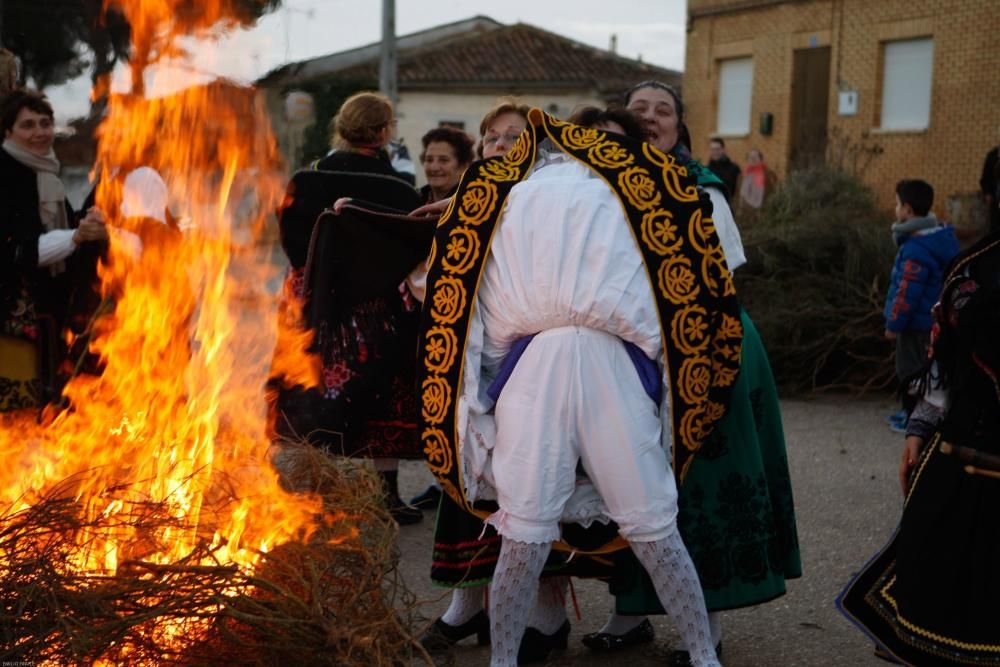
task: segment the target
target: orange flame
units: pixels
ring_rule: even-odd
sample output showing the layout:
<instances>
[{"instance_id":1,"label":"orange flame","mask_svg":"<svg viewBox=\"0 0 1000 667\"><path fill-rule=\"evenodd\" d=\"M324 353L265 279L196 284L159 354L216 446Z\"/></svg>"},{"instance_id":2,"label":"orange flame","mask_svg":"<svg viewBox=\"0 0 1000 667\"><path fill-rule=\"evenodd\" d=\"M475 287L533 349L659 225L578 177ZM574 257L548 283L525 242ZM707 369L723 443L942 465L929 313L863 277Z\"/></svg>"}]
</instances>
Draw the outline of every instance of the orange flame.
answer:
<instances>
[{"instance_id":1,"label":"orange flame","mask_svg":"<svg viewBox=\"0 0 1000 667\"><path fill-rule=\"evenodd\" d=\"M153 563L176 563L208 540L215 548L215 561L251 568L261 554L286 541L307 538L321 509L318 499L287 494L266 462L268 443L263 390L277 333L276 298L261 286L279 279L266 246L258 243L283 193L284 172L263 106L253 91L218 82L151 99L143 97L143 78L153 73L146 65L178 55L177 38L240 22L232 1L224 0L111 0L129 18L135 49L132 93L112 95L99 133L97 206L105 212L112 231L110 262L100 268L102 293L114 302L114 311L97 322L91 346L106 364L101 376L77 375L64 390L72 407L43 427L26 418L0 428L0 501L8 512L18 511L73 477L72 493L89 517L126 514L135 502L164 502L174 516L185 519L154 537L135 535L126 523L102 535L79 535L79 549L67 567L83 573L113 573L122 561L137 559ZM171 201L183 220L183 233L170 233L156 223L126 219L121 210L124 176L140 165L156 169L166 182ZM277 362L281 372L300 381L315 377L315 362L301 351ZM285 336L308 341L302 332L285 332Z\"/></svg>"}]
</instances>

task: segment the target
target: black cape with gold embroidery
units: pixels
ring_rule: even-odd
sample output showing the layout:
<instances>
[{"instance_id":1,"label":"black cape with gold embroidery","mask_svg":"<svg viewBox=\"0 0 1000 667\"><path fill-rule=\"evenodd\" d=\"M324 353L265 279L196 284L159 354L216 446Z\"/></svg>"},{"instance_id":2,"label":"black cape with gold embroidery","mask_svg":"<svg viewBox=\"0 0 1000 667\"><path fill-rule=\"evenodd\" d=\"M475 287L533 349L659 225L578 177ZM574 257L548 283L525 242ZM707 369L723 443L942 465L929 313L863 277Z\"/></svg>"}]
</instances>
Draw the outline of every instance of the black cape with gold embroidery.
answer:
<instances>
[{"instance_id":1,"label":"black cape with gold embroidery","mask_svg":"<svg viewBox=\"0 0 1000 667\"><path fill-rule=\"evenodd\" d=\"M604 179L620 199L644 261L656 298L670 389L668 404L672 421L674 473L681 480L693 456L724 412L739 369L742 329L731 275L711 219L703 214L694 177L672 157L645 143L563 122L533 108L526 130L508 155L475 163L465 173L450 207L439 222L430 258L419 351L418 380L421 408L421 438L426 461L447 495L464 510L480 517L485 513L471 506L464 491L456 409L458 404L471 311L496 226L510 190L530 173L540 140L546 138ZM597 545L565 535L554 547L598 554L626 546L618 536Z\"/></svg>"}]
</instances>

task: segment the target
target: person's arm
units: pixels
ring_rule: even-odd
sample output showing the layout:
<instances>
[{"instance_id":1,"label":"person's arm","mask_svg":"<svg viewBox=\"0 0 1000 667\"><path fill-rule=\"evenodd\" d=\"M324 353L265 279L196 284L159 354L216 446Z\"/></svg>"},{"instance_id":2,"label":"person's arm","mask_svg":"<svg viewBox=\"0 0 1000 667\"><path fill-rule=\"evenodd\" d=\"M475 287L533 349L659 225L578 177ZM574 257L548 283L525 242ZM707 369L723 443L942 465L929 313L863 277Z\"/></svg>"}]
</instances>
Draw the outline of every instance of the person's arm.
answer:
<instances>
[{"instance_id":1,"label":"person's arm","mask_svg":"<svg viewBox=\"0 0 1000 667\"><path fill-rule=\"evenodd\" d=\"M929 270L905 245L900 249L901 255L901 273L899 283L889 311L886 323L886 331L897 334L908 328L926 289L930 274Z\"/></svg>"},{"instance_id":2,"label":"person's arm","mask_svg":"<svg viewBox=\"0 0 1000 667\"><path fill-rule=\"evenodd\" d=\"M910 415L907 423L906 436L899 469L899 478L902 491L905 496L909 492L911 475L925 443L929 440L937 429L944 416L944 404L939 395L944 393L940 390L930 390L927 396L921 398Z\"/></svg>"},{"instance_id":3,"label":"person's arm","mask_svg":"<svg viewBox=\"0 0 1000 667\"><path fill-rule=\"evenodd\" d=\"M429 269L427 260L422 260L408 275L406 279L406 284L414 298L423 303L425 297L427 277Z\"/></svg>"},{"instance_id":4,"label":"person's arm","mask_svg":"<svg viewBox=\"0 0 1000 667\"><path fill-rule=\"evenodd\" d=\"M414 216L440 217L448 207L452 200L452 196L433 203L424 205L410 212L409 215Z\"/></svg>"},{"instance_id":5,"label":"person's arm","mask_svg":"<svg viewBox=\"0 0 1000 667\"><path fill-rule=\"evenodd\" d=\"M75 238L77 230L68 229L64 230L59 229L40 234L38 241L38 267L45 267L68 258L76 250L77 244Z\"/></svg>"}]
</instances>

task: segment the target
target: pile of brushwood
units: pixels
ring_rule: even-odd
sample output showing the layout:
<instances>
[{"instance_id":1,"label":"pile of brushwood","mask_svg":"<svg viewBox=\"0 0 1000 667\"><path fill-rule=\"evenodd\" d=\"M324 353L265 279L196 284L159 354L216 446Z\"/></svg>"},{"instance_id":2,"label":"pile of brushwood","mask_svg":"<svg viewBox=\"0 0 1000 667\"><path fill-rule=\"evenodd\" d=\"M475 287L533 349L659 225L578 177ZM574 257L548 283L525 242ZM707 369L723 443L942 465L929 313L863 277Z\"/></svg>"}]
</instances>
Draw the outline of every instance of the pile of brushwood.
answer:
<instances>
[{"instance_id":1,"label":"pile of brushwood","mask_svg":"<svg viewBox=\"0 0 1000 667\"><path fill-rule=\"evenodd\" d=\"M815 167L790 173L764 205L758 218L749 225L740 225L748 263L735 273L739 297L760 331L779 385L786 392L841 390L857 393L893 386L893 346L883 338L884 324L882 311L895 250L889 228L892 220L877 207L872 191L855 176L835 167Z\"/></svg>"},{"instance_id":2,"label":"pile of brushwood","mask_svg":"<svg viewBox=\"0 0 1000 667\"><path fill-rule=\"evenodd\" d=\"M335 459L305 445L287 444L275 461L288 488L320 494L330 519L313 534L270 550L251 571L213 558L219 549L208 536L185 558L166 564L145 561L140 554L154 548L168 526L185 523L161 503L134 503L130 512L87 518L74 498L72 478L24 511L0 513L0 656L5 664L252 665L410 665L416 657L433 664L415 639L415 603L397 571L396 527L380 501L381 487L374 474L351 460ZM133 556L122 560L112 574L82 574L67 566L67 559L79 551L79 535L113 531L124 522L150 543L127 545Z\"/></svg>"}]
</instances>

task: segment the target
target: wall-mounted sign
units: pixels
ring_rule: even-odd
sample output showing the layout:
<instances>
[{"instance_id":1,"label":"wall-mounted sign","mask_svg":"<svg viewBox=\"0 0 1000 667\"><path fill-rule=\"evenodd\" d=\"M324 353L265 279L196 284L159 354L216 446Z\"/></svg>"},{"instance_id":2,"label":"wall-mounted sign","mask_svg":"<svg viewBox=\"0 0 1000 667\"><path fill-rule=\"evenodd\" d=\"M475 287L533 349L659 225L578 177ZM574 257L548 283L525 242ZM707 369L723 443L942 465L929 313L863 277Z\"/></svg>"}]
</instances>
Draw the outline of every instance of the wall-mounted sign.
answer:
<instances>
[{"instance_id":1,"label":"wall-mounted sign","mask_svg":"<svg viewBox=\"0 0 1000 667\"><path fill-rule=\"evenodd\" d=\"M844 116L856 115L858 107L858 92L854 90L839 91L838 114Z\"/></svg>"}]
</instances>

